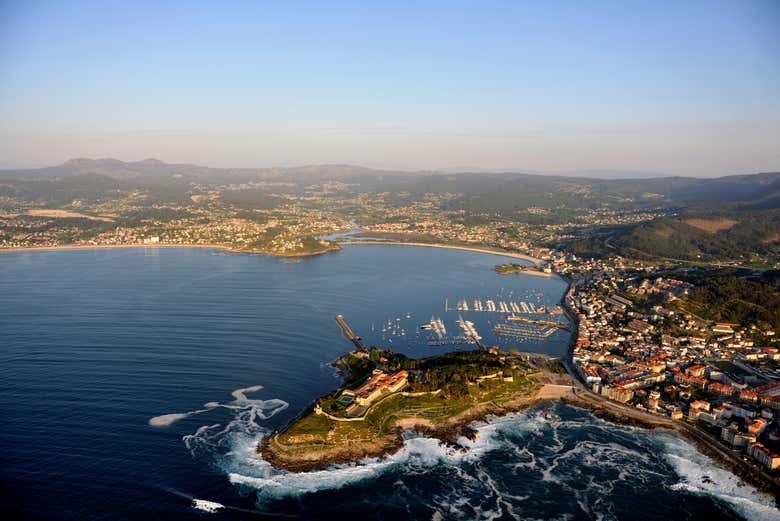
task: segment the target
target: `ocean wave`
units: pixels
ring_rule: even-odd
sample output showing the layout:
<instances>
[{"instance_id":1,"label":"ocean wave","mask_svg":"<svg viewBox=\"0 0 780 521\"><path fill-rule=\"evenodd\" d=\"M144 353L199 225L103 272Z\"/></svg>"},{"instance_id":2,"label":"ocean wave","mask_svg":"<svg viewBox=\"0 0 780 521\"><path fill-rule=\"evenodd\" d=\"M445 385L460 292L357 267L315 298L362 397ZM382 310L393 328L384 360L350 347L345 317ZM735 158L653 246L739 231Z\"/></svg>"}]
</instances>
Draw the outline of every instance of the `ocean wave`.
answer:
<instances>
[{"instance_id":1,"label":"ocean wave","mask_svg":"<svg viewBox=\"0 0 780 521\"><path fill-rule=\"evenodd\" d=\"M325 469L306 472L291 472L275 469L256 454L249 460L243 460L245 468L229 474L230 482L256 488L263 498L277 498L287 496L293 496L330 489L335 489L377 477L394 468L405 467L405 471L412 471L416 468L429 468L444 462L454 462L462 459L465 455L465 451L445 444L435 439L424 437L413 437L406 440L401 450L383 459L377 458L366 458L354 464L333 465Z\"/></svg>"},{"instance_id":2,"label":"ocean wave","mask_svg":"<svg viewBox=\"0 0 780 521\"><path fill-rule=\"evenodd\" d=\"M256 387L237 390L230 408L236 412L230 424L204 425L183 440L193 454L203 453L235 485L255 492L259 509L272 508L274 501L352 487L367 491L393 483L393 501L403 504L410 501L424 504L434 518L448 519L547 518L569 519L584 515L591 519L612 520L625 517L625 504L615 503L630 490L662 488L667 494L690 493L709 495L729 504L735 511L752 520L779 519L772 498L743 483L727 470L719 467L673 431L651 431L607 423L586 412L560 404L553 405L552 414L536 409L492 418L472 425L476 433L473 439L462 438L454 445L407 431L401 450L384 458L367 458L352 464L342 464L308 472L290 472L272 467L256 450L268 431L261 421L287 405L283 401L247 399L246 394L260 389ZM549 512L548 494L565 494L571 499L556 512ZM428 484L421 494L420 479ZM677 475L668 471L670 463ZM664 451L658 451L659 438Z\"/></svg>"},{"instance_id":3,"label":"ocean wave","mask_svg":"<svg viewBox=\"0 0 780 521\"><path fill-rule=\"evenodd\" d=\"M337 489L364 481L376 478L392 470L399 469L406 475L425 472L439 465L457 467L463 462L474 462L485 454L505 445L500 434L503 429L511 428L515 430L534 430L539 421L538 414L515 413L475 425L477 432L473 441L462 437L456 446L444 443L439 440L407 432L403 447L397 452L384 458L365 458L353 464L334 464L325 469L306 472L292 472L276 469L262 459L255 449L261 438L233 438L232 458L227 464L230 482L256 489L261 500L273 499L288 496L294 496L331 489Z\"/></svg>"},{"instance_id":4,"label":"ocean wave","mask_svg":"<svg viewBox=\"0 0 780 521\"><path fill-rule=\"evenodd\" d=\"M665 433L660 435L666 449L664 455L680 477L681 481L672 485L672 489L697 494L709 495L726 502L747 519L758 521L768 520L777 521L780 517L780 511L776 506L773 498L768 494L759 491L754 487L745 483L741 479L700 452L691 444L679 436Z\"/></svg>"}]
</instances>

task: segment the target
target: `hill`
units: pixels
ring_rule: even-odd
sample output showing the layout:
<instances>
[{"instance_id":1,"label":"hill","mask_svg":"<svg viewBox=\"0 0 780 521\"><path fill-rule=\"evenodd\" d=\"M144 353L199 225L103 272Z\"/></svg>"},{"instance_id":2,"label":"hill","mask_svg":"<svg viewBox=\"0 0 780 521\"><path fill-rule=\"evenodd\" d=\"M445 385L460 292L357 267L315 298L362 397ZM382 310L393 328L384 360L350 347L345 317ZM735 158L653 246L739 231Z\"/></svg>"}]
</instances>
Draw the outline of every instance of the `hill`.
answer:
<instances>
[{"instance_id":1,"label":"hill","mask_svg":"<svg viewBox=\"0 0 780 521\"><path fill-rule=\"evenodd\" d=\"M390 193L398 195L402 202L416 201L428 194L454 194L446 208L467 211L471 213L490 213L510 216L529 207L582 209L608 206L617 208L668 207L718 203L741 203L754 205L754 209L776 208L780 197L780 172L710 178L671 177L642 179L605 179L506 172L468 172L456 173L379 170L353 165L313 165L284 168L214 168L188 164L168 164L155 159L127 162L110 158L96 159L79 158L69 160L60 165L38 169L0 171L0 181L60 180L71 176L98 175L142 185L159 186L174 186L192 182L219 184L234 184L276 181L275 193L302 193L310 184L330 181L342 183L344 191L355 193Z\"/></svg>"},{"instance_id":2,"label":"hill","mask_svg":"<svg viewBox=\"0 0 780 521\"><path fill-rule=\"evenodd\" d=\"M780 209L762 210L719 210L698 208L682 212L680 217L658 219L642 223L620 227L603 236L594 236L574 241L567 246L575 253L601 256L619 254L627 257L654 258L695 261L714 261L730 259L739 259L744 261L757 260L762 256L780 256Z\"/></svg>"}]
</instances>

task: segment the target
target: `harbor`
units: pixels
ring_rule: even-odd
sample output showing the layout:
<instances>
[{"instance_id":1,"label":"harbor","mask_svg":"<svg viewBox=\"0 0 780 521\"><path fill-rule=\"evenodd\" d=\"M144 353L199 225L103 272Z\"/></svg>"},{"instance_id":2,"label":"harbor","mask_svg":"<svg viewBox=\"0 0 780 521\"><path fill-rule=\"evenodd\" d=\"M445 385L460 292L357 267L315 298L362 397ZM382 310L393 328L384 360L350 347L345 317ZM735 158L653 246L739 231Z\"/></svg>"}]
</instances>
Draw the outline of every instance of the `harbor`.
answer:
<instances>
[{"instance_id":1,"label":"harbor","mask_svg":"<svg viewBox=\"0 0 780 521\"><path fill-rule=\"evenodd\" d=\"M545 326L529 323L516 324L518 323L499 323L494 326L493 330L495 334L499 335L522 338L534 338L541 339L546 338L556 331L555 327Z\"/></svg>"},{"instance_id":2,"label":"harbor","mask_svg":"<svg viewBox=\"0 0 780 521\"><path fill-rule=\"evenodd\" d=\"M383 346L404 352L413 357L426 356L433 350L467 350L492 348L548 351L552 345L565 349L570 326L558 299L549 299L549 293L536 283L518 284L506 287L498 276L495 285L484 281L461 279L462 286L450 292L440 292L437 287L428 287L429 291L415 299L397 302L393 310L379 315L365 316L351 324L355 331L341 327L346 338L356 345L371 346ZM361 338L353 332L359 330Z\"/></svg>"},{"instance_id":3,"label":"harbor","mask_svg":"<svg viewBox=\"0 0 780 521\"><path fill-rule=\"evenodd\" d=\"M518 295L501 289L496 296L451 299L445 296L442 300L444 313L431 315L425 322L412 318L411 312L401 313L370 324L371 339L367 345L373 342L397 348L403 346L413 349L423 347L433 348L459 346L484 348L494 345L508 348L517 345L544 341L559 331L569 331L569 324L560 306L547 302L536 292L526 291ZM342 326L345 334L356 346L364 342L349 329Z\"/></svg>"},{"instance_id":4,"label":"harbor","mask_svg":"<svg viewBox=\"0 0 780 521\"><path fill-rule=\"evenodd\" d=\"M484 312L506 314L536 314L559 315L563 315L563 308L558 305L547 306L539 305L529 301L495 300L492 298L483 299L479 298L473 298L470 305L468 299L459 299L454 307L450 307L449 303L449 299L445 299L445 311L465 311Z\"/></svg>"}]
</instances>

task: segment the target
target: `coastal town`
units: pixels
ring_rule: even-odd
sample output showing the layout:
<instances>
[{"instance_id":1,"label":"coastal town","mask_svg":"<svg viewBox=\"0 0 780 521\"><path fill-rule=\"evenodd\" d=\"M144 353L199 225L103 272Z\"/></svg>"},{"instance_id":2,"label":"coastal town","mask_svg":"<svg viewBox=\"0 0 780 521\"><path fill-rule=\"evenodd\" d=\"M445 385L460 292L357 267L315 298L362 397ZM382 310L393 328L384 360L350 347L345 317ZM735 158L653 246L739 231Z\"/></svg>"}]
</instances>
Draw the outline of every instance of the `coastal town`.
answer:
<instances>
[{"instance_id":1,"label":"coastal town","mask_svg":"<svg viewBox=\"0 0 780 521\"><path fill-rule=\"evenodd\" d=\"M344 2L0 0L0 455L0 520L52 520L559 521L780 521L780 0Z\"/></svg>"},{"instance_id":2,"label":"coastal town","mask_svg":"<svg viewBox=\"0 0 780 521\"><path fill-rule=\"evenodd\" d=\"M338 250L342 242L408 243L496 252L531 261L532 266L516 262L497 265L494 271L508 277L521 273L562 277L571 284L563 303L574 327L572 351L565 364L595 397L694 428L727 451L776 475L780 468L780 350L776 311L759 311L764 304L755 295L777 300L777 279L755 279L780 267L780 258L770 247L764 255L744 248L733 255L711 253L678 259L614 245L620 231L661 222L712 234L734 227L738 221L714 217L685 219L677 208L656 195L605 196L588 186L567 187L575 196L598 202L590 205L543 204L522 206L511 211L491 209L492 200L484 199L475 206L459 194L428 187L422 192L390 192L326 178L309 181L273 177L267 180L240 182L191 181L179 183L174 194L156 187L130 187L120 183L94 193L67 179L50 183L62 187L53 195L35 192L31 184L8 182L0 193L0 249L182 246L222 248L231 251L298 257ZM319 402L317 412L336 421L363 419L375 405L414 386L420 376L401 368L390 369L378 359L376 371L359 386ZM724 296L709 288L709 299L696 294L721 275L725 285L753 285ZM706 301L721 303L729 309L709 310ZM666 237L670 229L660 228L650 238ZM515 325L510 332L526 335L528 328ZM354 356L369 356L359 349ZM774 244L771 236L761 244ZM742 313L730 313L735 305Z\"/></svg>"},{"instance_id":3,"label":"coastal town","mask_svg":"<svg viewBox=\"0 0 780 521\"><path fill-rule=\"evenodd\" d=\"M0 249L164 245L215 246L233 250L291 256L335 250L334 241L320 238L351 229L350 221L360 222L360 231L365 238L480 247L523 253L544 259L563 242L577 240L603 228L632 225L675 215L676 209L657 204L635 208L609 204L591 208L570 208L531 206L508 215L485 208L465 209L459 199L463 194L443 192L435 184L423 193L390 193L379 188L374 191L362 188L360 184L318 179L303 184L299 179L281 177L265 181L235 182L192 180L185 169L151 184L128 185L96 174L82 174L37 184L20 179L0 181Z\"/></svg>"},{"instance_id":4,"label":"coastal town","mask_svg":"<svg viewBox=\"0 0 780 521\"><path fill-rule=\"evenodd\" d=\"M18 213L0 214L0 249L51 248L74 246L87 247L146 246L209 246L235 250L293 256L326 251L336 247L330 242L315 238L350 228L347 221L321 211L289 208L274 212L261 210L243 211L235 208L211 206L194 208L190 207L162 206L151 208L127 208L122 211L93 209L91 213L58 210L26 209Z\"/></svg>"},{"instance_id":5,"label":"coastal town","mask_svg":"<svg viewBox=\"0 0 780 521\"><path fill-rule=\"evenodd\" d=\"M768 471L776 471L780 466L780 352L774 327L766 322L728 323L704 319L686 307L688 298L695 288L692 283L659 275L660 270L651 268L636 270L615 267L615 263L580 262L575 259L559 263L559 269L574 272L565 300L577 324L577 333L571 355L577 375L591 391L609 400L693 426L730 451Z\"/></svg>"}]
</instances>

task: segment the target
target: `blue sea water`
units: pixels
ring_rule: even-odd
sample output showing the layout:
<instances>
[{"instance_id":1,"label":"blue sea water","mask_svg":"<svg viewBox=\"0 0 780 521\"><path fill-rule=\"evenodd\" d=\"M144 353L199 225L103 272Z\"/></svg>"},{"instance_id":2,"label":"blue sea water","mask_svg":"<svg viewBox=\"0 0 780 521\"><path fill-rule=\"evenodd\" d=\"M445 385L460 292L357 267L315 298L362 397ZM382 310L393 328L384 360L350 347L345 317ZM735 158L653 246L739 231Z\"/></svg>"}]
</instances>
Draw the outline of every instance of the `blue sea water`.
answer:
<instances>
[{"instance_id":1,"label":"blue sea water","mask_svg":"<svg viewBox=\"0 0 780 521\"><path fill-rule=\"evenodd\" d=\"M0 509L6 518L48 519L341 518L345 515L370 519L779 519L773 502L710 461L674 433L615 426L562 403L496 419L479 426L477 440L463 440L460 450L410 433L403 449L389 458L306 473L288 473L271 468L253 449L265 434L283 425L339 381L328 363L352 347L332 318L339 312L367 342L381 344L417 357L453 349L427 346L417 329L433 315L442 317L454 333L459 312L444 309L462 299L526 300L545 305L557 304L566 285L557 278L497 275L490 270L502 258L473 252L394 246L356 246L296 262L263 256L229 254L207 249L151 248L7 252L0 255ZM475 323L487 344L502 340L503 346L561 355L568 335L563 330L543 340L519 343L494 338L490 331L495 315L460 312Z\"/></svg>"}]
</instances>

